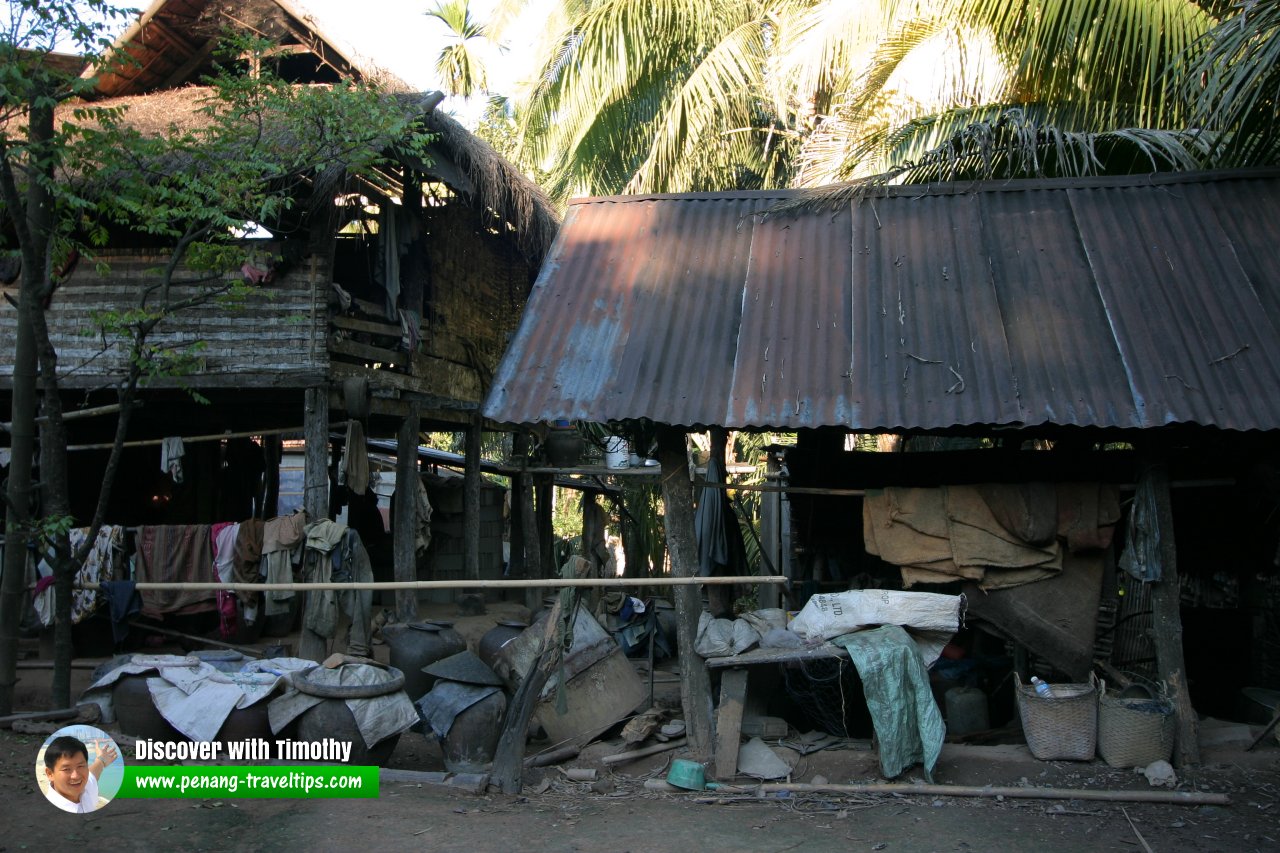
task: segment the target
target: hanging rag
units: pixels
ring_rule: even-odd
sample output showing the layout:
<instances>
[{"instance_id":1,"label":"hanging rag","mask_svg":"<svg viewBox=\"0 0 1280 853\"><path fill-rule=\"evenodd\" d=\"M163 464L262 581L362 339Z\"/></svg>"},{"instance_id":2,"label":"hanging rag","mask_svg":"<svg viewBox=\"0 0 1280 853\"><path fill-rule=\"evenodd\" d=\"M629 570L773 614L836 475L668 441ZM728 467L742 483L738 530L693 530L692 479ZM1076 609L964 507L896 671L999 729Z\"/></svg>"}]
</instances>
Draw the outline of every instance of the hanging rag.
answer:
<instances>
[{"instance_id":1,"label":"hanging rag","mask_svg":"<svg viewBox=\"0 0 1280 853\"><path fill-rule=\"evenodd\" d=\"M241 523L237 532L234 548L233 566L235 581L243 583L258 583L260 576L260 563L263 545L264 522L259 519L250 519ZM256 606L257 592L239 589L236 594L245 610Z\"/></svg>"},{"instance_id":2,"label":"hanging rag","mask_svg":"<svg viewBox=\"0 0 1280 853\"><path fill-rule=\"evenodd\" d=\"M369 464L366 441L362 424L355 418L348 420L344 452L344 464L342 469L346 486L353 494L363 495L368 488L369 478Z\"/></svg>"},{"instance_id":3,"label":"hanging rag","mask_svg":"<svg viewBox=\"0 0 1280 853\"><path fill-rule=\"evenodd\" d=\"M1156 494L1151 474L1149 470L1140 475L1128 519L1126 543L1118 562L1119 567L1136 579L1148 582L1160 581L1162 573L1162 564L1160 549L1162 533L1159 528Z\"/></svg>"},{"instance_id":4,"label":"hanging rag","mask_svg":"<svg viewBox=\"0 0 1280 853\"><path fill-rule=\"evenodd\" d=\"M176 485L183 482L182 458L186 452L181 437L174 437L167 437L162 440L162 449L161 470L169 474Z\"/></svg>"},{"instance_id":5,"label":"hanging rag","mask_svg":"<svg viewBox=\"0 0 1280 853\"><path fill-rule=\"evenodd\" d=\"M337 592L337 603L351 619L348 640L347 655L371 657L372 607L372 590L364 589ZM333 551L333 567L331 578L335 582L358 583L370 583L374 581L370 559L357 530L348 528L343 536L340 546Z\"/></svg>"},{"instance_id":6,"label":"hanging rag","mask_svg":"<svg viewBox=\"0 0 1280 853\"><path fill-rule=\"evenodd\" d=\"M113 640L117 645L124 640L129 631L128 618L141 612L142 604L141 598L134 581L125 581L103 581L100 585L100 592L107 598L112 627Z\"/></svg>"}]
</instances>

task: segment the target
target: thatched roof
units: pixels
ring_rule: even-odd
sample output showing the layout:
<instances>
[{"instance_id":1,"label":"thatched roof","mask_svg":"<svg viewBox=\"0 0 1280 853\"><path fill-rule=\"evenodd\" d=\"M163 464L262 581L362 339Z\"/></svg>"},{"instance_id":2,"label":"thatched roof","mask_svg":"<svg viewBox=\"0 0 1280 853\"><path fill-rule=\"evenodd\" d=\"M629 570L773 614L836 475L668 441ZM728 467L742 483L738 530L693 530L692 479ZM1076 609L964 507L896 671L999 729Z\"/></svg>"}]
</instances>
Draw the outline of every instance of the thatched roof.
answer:
<instances>
[{"instance_id":1,"label":"thatched roof","mask_svg":"<svg viewBox=\"0 0 1280 853\"><path fill-rule=\"evenodd\" d=\"M312 56L316 62L312 77L296 78L303 82L326 82L324 68L337 78L359 79L378 82L390 91L408 91L410 87L400 78L380 67L374 58L363 55L338 33L328 31L305 6L304 0L155 0L113 44L106 58L127 56L133 61L113 64L98 76L97 89L102 97L138 95L200 81L210 70L213 52L227 28L250 32L274 40L290 51ZM88 69L83 76L90 77L99 70Z\"/></svg>"},{"instance_id":2,"label":"thatched roof","mask_svg":"<svg viewBox=\"0 0 1280 853\"><path fill-rule=\"evenodd\" d=\"M490 210L512 227L517 244L522 254L535 268L549 250L559 226L558 213L543 191L485 142L472 134L452 117L434 110L438 93L387 94L404 109L406 115L421 119L426 129L438 137L429 147L432 163L411 162L407 164L446 185L469 204ZM141 133L159 135L173 129L195 130L208 125L211 119L202 109L208 106L214 90L208 87L191 86L147 95L98 100L92 106L125 109L123 122ZM346 163L336 160L315 165L325 167L315 185L316 203L325 204L345 181ZM72 113L80 104L65 104L59 109L59 120L72 120ZM183 164L175 163L166 168L181 168Z\"/></svg>"}]
</instances>

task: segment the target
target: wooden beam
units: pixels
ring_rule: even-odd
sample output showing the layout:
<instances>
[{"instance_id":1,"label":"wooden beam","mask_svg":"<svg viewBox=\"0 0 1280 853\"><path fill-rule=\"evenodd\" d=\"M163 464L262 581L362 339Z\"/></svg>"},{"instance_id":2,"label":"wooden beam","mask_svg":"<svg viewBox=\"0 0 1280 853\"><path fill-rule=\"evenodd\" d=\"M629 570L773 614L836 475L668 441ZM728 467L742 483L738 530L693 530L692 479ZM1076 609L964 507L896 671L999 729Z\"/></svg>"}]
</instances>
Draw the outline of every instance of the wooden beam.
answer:
<instances>
[{"instance_id":1,"label":"wooden beam","mask_svg":"<svg viewBox=\"0 0 1280 853\"><path fill-rule=\"evenodd\" d=\"M698 590L691 585L676 588L675 603L682 706L687 728L687 737L694 760L704 762L710 760L713 748L711 719L712 707L709 675L702 659L695 650L698 620L703 608ZM673 577L695 578L698 566L691 482L689 477L685 433L674 428L661 426L658 433L665 512L665 527Z\"/></svg>"}]
</instances>

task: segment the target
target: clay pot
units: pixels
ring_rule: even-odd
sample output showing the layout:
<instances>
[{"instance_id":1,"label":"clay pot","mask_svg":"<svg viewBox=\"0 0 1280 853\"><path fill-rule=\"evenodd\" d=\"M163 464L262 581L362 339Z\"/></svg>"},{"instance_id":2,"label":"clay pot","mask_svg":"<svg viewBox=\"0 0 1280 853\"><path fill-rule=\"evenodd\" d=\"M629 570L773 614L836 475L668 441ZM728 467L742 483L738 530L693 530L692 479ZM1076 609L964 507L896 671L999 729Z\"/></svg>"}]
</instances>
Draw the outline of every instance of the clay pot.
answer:
<instances>
[{"instance_id":1,"label":"clay pot","mask_svg":"<svg viewBox=\"0 0 1280 853\"><path fill-rule=\"evenodd\" d=\"M118 723L122 732L139 738L165 742L182 742L190 739L176 730L160 713L153 703L147 683L148 674L131 674L123 676L116 681L112 689L112 701Z\"/></svg>"},{"instance_id":2,"label":"clay pot","mask_svg":"<svg viewBox=\"0 0 1280 853\"><path fill-rule=\"evenodd\" d=\"M499 622L481 637L477 650L477 654L480 660L501 676L503 675L499 667L502 661L500 654L502 647L519 635L529 626L524 622L503 620Z\"/></svg>"},{"instance_id":3,"label":"clay pot","mask_svg":"<svg viewBox=\"0 0 1280 853\"><path fill-rule=\"evenodd\" d=\"M445 767L452 772L479 772L484 770L492 763L501 734L507 703L505 695L499 690L467 708L456 717L441 745Z\"/></svg>"},{"instance_id":4,"label":"clay pot","mask_svg":"<svg viewBox=\"0 0 1280 853\"><path fill-rule=\"evenodd\" d=\"M371 747L367 747L346 701L341 699L325 699L302 714L296 721L293 738L300 741L322 741L327 738L352 744L348 765L372 765L383 766L388 762L400 738L399 734L383 739Z\"/></svg>"},{"instance_id":5,"label":"clay pot","mask_svg":"<svg viewBox=\"0 0 1280 853\"><path fill-rule=\"evenodd\" d=\"M268 713L269 700L263 699L246 708L236 708L231 711L213 740L224 744L224 756L226 752L225 744L233 742L260 739L272 744L271 758L275 757L274 741L276 737L271 728Z\"/></svg>"},{"instance_id":6,"label":"clay pot","mask_svg":"<svg viewBox=\"0 0 1280 853\"><path fill-rule=\"evenodd\" d=\"M452 623L442 622L422 622L418 623L399 623L383 626L382 635L390 649L390 665L404 673L405 681L404 690L411 700L415 701L428 692L437 679L433 676L422 672L423 667L466 649L466 643L452 627Z\"/></svg>"}]
</instances>

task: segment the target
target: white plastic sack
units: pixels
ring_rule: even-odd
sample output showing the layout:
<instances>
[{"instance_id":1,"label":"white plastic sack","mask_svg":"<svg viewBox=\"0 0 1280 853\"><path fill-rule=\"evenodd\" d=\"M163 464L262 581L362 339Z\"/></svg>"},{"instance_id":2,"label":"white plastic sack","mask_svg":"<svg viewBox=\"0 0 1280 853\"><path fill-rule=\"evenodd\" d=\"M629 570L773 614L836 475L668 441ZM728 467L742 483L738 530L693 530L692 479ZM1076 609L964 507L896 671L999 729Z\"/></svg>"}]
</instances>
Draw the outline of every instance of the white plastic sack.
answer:
<instances>
[{"instance_id":1,"label":"white plastic sack","mask_svg":"<svg viewBox=\"0 0 1280 853\"><path fill-rule=\"evenodd\" d=\"M955 632L959 627L964 597L943 594L884 590L854 590L839 593L814 595L791 623L790 630L809 642L823 641L873 625L895 625L927 631Z\"/></svg>"},{"instance_id":2,"label":"white plastic sack","mask_svg":"<svg viewBox=\"0 0 1280 853\"><path fill-rule=\"evenodd\" d=\"M704 658L729 656L742 653L756 644L760 638L759 633L744 620L715 619L705 612L700 615L697 636L695 642L695 651Z\"/></svg>"}]
</instances>

